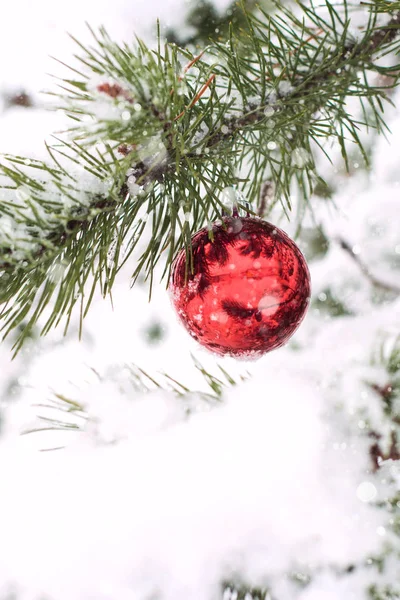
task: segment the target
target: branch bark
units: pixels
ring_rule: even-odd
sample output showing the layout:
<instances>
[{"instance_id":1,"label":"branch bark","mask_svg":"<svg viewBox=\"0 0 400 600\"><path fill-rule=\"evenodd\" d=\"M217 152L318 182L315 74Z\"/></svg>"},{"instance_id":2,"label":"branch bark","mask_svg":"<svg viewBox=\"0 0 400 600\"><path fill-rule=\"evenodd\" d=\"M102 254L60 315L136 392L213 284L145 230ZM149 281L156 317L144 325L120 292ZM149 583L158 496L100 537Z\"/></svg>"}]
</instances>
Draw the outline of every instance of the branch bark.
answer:
<instances>
[{"instance_id":1,"label":"branch bark","mask_svg":"<svg viewBox=\"0 0 400 600\"><path fill-rule=\"evenodd\" d=\"M371 273L369 269L357 254L353 250L351 246L342 238L338 238L338 241L341 247L353 260L357 264L361 271L372 284L377 287L384 290L400 294L400 287L394 284L390 284L383 281Z\"/></svg>"}]
</instances>

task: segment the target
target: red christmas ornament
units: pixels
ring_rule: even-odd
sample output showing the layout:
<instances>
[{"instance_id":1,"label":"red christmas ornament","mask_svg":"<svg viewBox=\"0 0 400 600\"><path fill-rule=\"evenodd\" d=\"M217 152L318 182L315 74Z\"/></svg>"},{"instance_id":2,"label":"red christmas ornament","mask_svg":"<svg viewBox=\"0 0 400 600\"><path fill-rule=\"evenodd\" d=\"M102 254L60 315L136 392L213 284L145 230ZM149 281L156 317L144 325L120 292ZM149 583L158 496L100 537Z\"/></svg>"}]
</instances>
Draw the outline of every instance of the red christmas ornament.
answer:
<instances>
[{"instance_id":1,"label":"red christmas ornament","mask_svg":"<svg viewBox=\"0 0 400 600\"><path fill-rule=\"evenodd\" d=\"M201 344L216 354L247 358L256 358L267 352L283 345L297 329L304 317L310 299L310 276L306 262L298 247L284 232L273 225L258 218L227 217L212 226L212 240L208 228L203 228L192 237L193 258L193 269L188 265L185 249L181 250L174 262L170 287L173 303L182 322L192 336Z\"/></svg>"}]
</instances>

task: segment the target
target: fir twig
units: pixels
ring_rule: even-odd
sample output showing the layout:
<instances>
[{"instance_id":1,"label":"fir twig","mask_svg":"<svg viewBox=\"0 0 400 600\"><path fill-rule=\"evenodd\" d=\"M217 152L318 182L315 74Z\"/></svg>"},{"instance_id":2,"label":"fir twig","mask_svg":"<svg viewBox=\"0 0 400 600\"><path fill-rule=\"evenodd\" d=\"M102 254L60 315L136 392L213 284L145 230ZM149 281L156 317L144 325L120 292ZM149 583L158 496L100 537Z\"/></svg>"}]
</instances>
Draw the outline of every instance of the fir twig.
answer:
<instances>
[{"instance_id":1,"label":"fir twig","mask_svg":"<svg viewBox=\"0 0 400 600\"><path fill-rule=\"evenodd\" d=\"M280 4L272 17L260 10L257 15L244 14L244 25L238 33L231 28L228 39L215 41L197 55L169 43L153 52L139 39L134 47L114 44L104 29L93 33L96 45L87 48L80 44L79 66L71 68L70 75L60 81L60 103L75 124L69 133L75 140L50 147L49 165L10 156L0 166L5 177L0 212L18 233L0 235L0 298L5 334L18 325L23 325L17 348L55 296L51 313L43 327L44 334L66 314L67 326L77 299L81 297L81 319L87 312L97 285L105 296L110 291L118 271L131 254L146 231L150 240L135 263L133 281L142 273L152 282L155 268L164 252L167 279L177 249L185 245L189 253L191 234L225 210L221 195L225 187L234 187L250 201L263 203L262 186L268 179L285 212L291 209L290 197L295 183L304 203L320 180L314 167L313 146L323 147L324 139L337 138L347 165L349 143L358 146L365 156L358 131L365 125L384 130L383 101L389 101L385 88L370 84L370 73L385 76L391 87L397 86L400 64L383 65L380 59L389 52L394 58L400 47L397 37L400 6L393 2L390 22L379 27L376 7L371 7L367 25L357 40L351 39L349 8L345 1L341 9L327 2L328 16L324 18L314 6L302 6L300 17ZM80 194L78 176L70 176L70 166L83 166L98 187L100 183L107 192ZM346 100L353 96L360 100L362 119L351 116L346 109ZM58 280L53 274L60 264L64 273ZM94 73L99 84L92 83Z\"/></svg>"},{"instance_id":2,"label":"fir twig","mask_svg":"<svg viewBox=\"0 0 400 600\"><path fill-rule=\"evenodd\" d=\"M337 238L340 246L353 260L357 264L361 271L366 277L374 286L386 291L393 292L400 295L400 286L382 281L382 280L371 273L369 269L365 264L357 253L355 253L351 245L342 238Z\"/></svg>"},{"instance_id":3,"label":"fir twig","mask_svg":"<svg viewBox=\"0 0 400 600\"><path fill-rule=\"evenodd\" d=\"M196 411L202 402L208 406L221 402L224 392L237 384L237 380L219 365L220 377L209 371L196 359L192 356L194 365L201 374L208 389L207 391L192 390L166 373L162 373L160 377L156 377L135 365L128 365L118 372L119 376L128 374L128 385L125 391L129 396L129 390L147 394L159 390L170 391L185 403L185 410L188 415ZM70 398L63 394L53 393L49 400L35 405L41 412L37 417L39 424L24 430L23 434L38 433L45 431L80 431L85 430L87 424L93 417L89 408L85 402ZM103 376L95 373L99 382L112 382L116 373ZM248 375L241 375L238 379L243 381ZM130 400L135 403L135 397ZM195 402L191 402L196 397Z\"/></svg>"}]
</instances>

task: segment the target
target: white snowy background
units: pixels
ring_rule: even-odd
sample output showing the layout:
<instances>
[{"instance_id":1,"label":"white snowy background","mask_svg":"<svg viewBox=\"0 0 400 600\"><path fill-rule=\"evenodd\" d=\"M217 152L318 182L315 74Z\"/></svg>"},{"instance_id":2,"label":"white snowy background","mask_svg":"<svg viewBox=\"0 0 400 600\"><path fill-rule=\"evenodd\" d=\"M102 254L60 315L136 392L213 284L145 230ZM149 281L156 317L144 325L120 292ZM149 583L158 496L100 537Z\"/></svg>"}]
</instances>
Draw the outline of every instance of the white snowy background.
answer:
<instances>
[{"instance_id":1,"label":"white snowy background","mask_svg":"<svg viewBox=\"0 0 400 600\"><path fill-rule=\"evenodd\" d=\"M390 462L376 473L372 473L365 423L388 437L391 432L379 397L367 383L387 384L384 368L372 360L383 339L390 346L400 328L400 302L395 294L378 303L371 284L336 240L345 239L377 277L400 287L400 222L399 213L400 113L391 107L386 116L392 131L388 139L372 137L372 170L368 174L354 157L351 177L343 173L338 148L331 148L334 167L321 160L321 170L337 191L332 202L314 199L315 216L332 242L326 255L310 262L314 296L323 306L328 288L344 303L350 315L333 318L321 308L312 308L290 345L252 363L218 360L198 347L178 323L162 283L149 304L145 287L129 288L130 264L114 288L114 306L98 297L86 319L83 340L78 343L76 324L65 339L57 329L44 340L29 342L13 362L7 342L0 349L0 382L2 429L0 440L0 599L109 600L147 599L204 600L218 597L222 581L231 580L269 587L275 600L362 600L370 583L397 583L399 572L395 559L388 559L382 574L368 564L368 559L399 543L391 532L390 513L376 505L396 490L397 465ZM16 0L4 3L0 25L0 151L44 157L43 139L65 125L63 114L45 111L46 100L39 92L54 85L47 73L58 73L50 54L68 63L74 48L67 31L85 42L90 38L83 21L95 26L103 24L117 40L129 40L134 32L151 41L157 16L164 26L182 27L186 8L181 0L71 0L67 2ZM218 375L217 361L237 379L248 371L248 380L224 392L223 403L207 406L198 393L190 397L191 415L187 415L187 404L170 391L133 389L123 365L137 364L153 376L164 371L192 389L206 389L190 354ZM56 391L84 404L89 418L83 430L77 432L19 435L34 425L40 408ZM4 98L23 90L30 93L36 105L33 109L8 106ZM164 333L159 343L149 343L148 328L157 322ZM291 234L294 226L281 220L279 224ZM311 584L302 587L298 582L311 575ZM218 0L219 9L224 11L230 2ZM65 449L42 452L58 445Z\"/></svg>"}]
</instances>

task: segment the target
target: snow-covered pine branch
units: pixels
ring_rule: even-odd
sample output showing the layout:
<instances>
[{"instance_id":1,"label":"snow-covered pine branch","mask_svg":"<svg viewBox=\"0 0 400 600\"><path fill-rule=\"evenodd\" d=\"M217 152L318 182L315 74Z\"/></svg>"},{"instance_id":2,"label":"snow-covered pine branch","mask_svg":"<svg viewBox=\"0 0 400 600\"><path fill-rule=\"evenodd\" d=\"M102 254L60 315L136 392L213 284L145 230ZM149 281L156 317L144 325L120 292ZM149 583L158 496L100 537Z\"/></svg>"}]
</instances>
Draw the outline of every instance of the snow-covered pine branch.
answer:
<instances>
[{"instance_id":1,"label":"snow-covered pine branch","mask_svg":"<svg viewBox=\"0 0 400 600\"><path fill-rule=\"evenodd\" d=\"M342 355L332 352L345 333L353 344L366 329L367 316L341 323L333 335L320 334L315 347L296 354L296 368L292 361L290 379L279 358L258 367L251 377L238 385L226 372L210 373L198 364L211 388L211 393L193 391L170 379L157 380L135 368L112 368L100 374L93 371L73 398L58 394L51 402L32 407L40 416L36 432L39 449L51 449L55 440L66 448L61 452L33 453L31 445L22 448L6 435L2 449L9 459L1 462L0 477L7 482L1 500L0 584L6 592L11 585L17 597L43 592L58 600L107 595L134 595L141 599L157 594L163 599L194 597L252 600L313 600L320 597L334 598L340 592L344 598L397 598L396 565L400 548L398 534L398 504L400 481L397 464L387 455L399 397L399 341L388 335L381 346L376 334L389 325L390 310L383 308L364 340L362 356L352 357L352 343ZM392 384L393 413L385 409L372 381ZM371 451L379 440L381 452L377 465ZM25 389L25 400L38 397L36 389ZM315 359L315 353L329 357L322 362ZM18 408L10 407L7 422ZM286 349L282 355L289 361L291 351ZM350 362L352 368L348 371L340 367ZM365 365L375 355L369 370Z\"/></svg>"},{"instance_id":2,"label":"snow-covered pine branch","mask_svg":"<svg viewBox=\"0 0 400 600\"><path fill-rule=\"evenodd\" d=\"M80 304L81 318L87 313L96 285L107 295L123 262L135 249L146 230L150 234L133 273L134 281L140 274L152 280L154 270L162 255L167 277L174 256L182 244L189 248L191 233L220 215L224 208L223 190L232 186L240 190L256 211L264 181L271 181L283 211L291 210L290 195L296 184L305 203L315 185L322 183L314 164L313 149L328 140L336 139L347 164L349 143L364 151L359 132L362 126L384 129L383 104L388 99L387 88L397 85L397 7L394 3L389 19L381 22L374 6L366 8L364 22L356 37L350 8L345 1L342 10L328 3L327 10L302 6L299 14L279 5L273 17L260 10L247 18L247 28L230 33L229 39L212 43L199 54L159 41L158 50L152 50L139 40L132 46L115 44L103 29L94 34L95 47L81 47L80 66L71 68L72 76L62 80L59 102L74 122L67 141L49 148L51 162L47 165L10 157L2 160L4 202L0 205L5 233L0 238L0 299L5 333L24 322L17 349L55 295L54 305L43 327L44 333L65 315L67 324L75 305ZM345 107L351 97L360 102L360 115L355 117ZM84 175L71 174L71 169L82 166ZM387 76L384 86L373 77Z\"/></svg>"}]
</instances>

